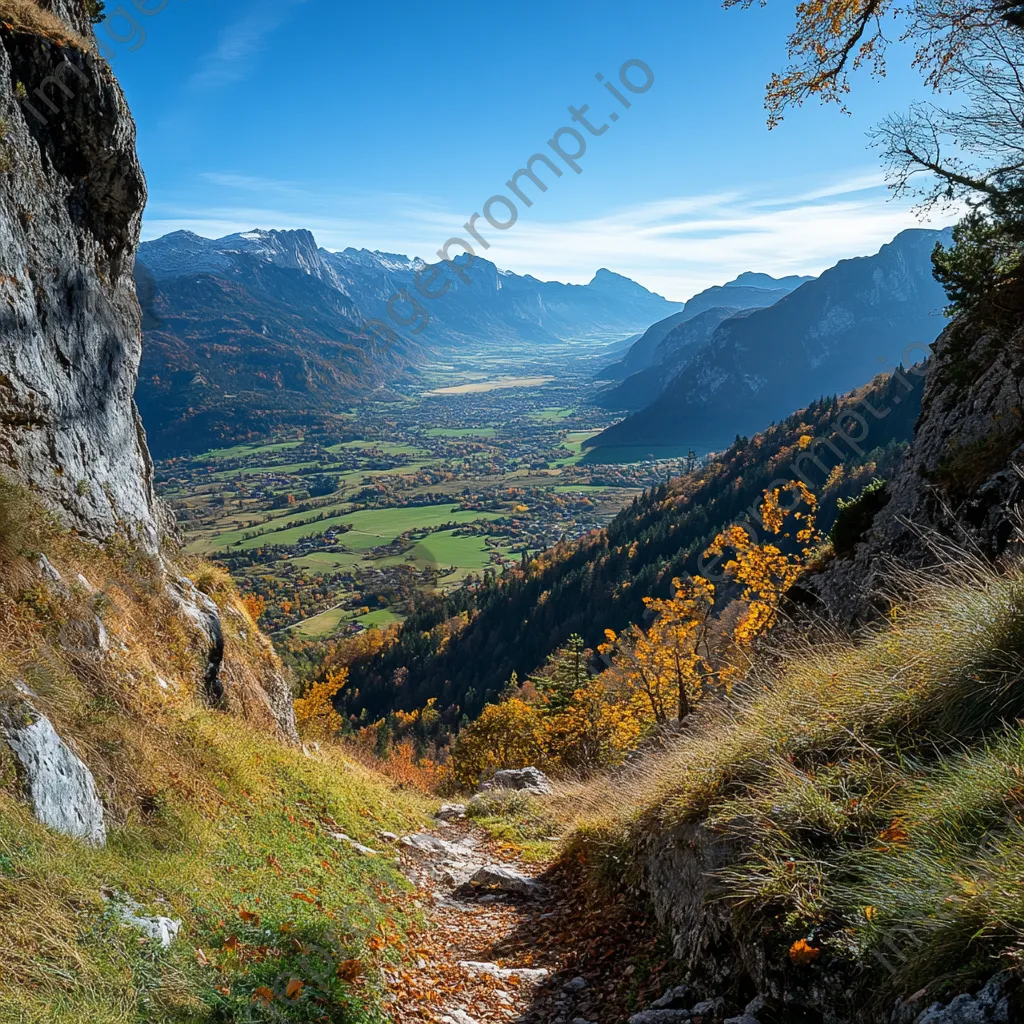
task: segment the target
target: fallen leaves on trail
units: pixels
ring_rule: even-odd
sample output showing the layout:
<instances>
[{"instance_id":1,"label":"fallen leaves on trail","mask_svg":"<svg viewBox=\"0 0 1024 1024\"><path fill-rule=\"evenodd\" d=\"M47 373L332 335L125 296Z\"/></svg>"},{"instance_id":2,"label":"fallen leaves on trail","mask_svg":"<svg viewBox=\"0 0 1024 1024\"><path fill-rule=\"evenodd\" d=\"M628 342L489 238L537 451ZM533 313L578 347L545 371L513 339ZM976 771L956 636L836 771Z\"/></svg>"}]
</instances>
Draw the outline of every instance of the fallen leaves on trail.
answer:
<instances>
[{"instance_id":1,"label":"fallen leaves on trail","mask_svg":"<svg viewBox=\"0 0 1024 1024\"><path fill-rule=\"evenodd\" d=\"M623 894L617 898L595 897L579 864L559 864L544 876L552 897L544 901L464 901L427 889L402 898L413 917L417 904L427 903L427 920L421 929L410 929L403 944L394 946L403 963L384 967L383 979L391 997L390 1012L405 1024L435 1024L453 1009L462 1009L480 1024L504 1024L515 1020L548 1021L566 1010L563 1004L556 1011L554 1001L565 981L582 974L592 986L578 998L577 1014L590 1019L624 1019L634 1010L662 993L679 965L670 959L655 927ZM471 973L458 965L460 961L491 962L503 968L547 968L551 974L540 987L516 977L502 978L485 973ZM490 842L485 849L490 860L511 863L505 846ZM588 999L595 1003L588 1012Z\"/></svg>"}]
</instances>

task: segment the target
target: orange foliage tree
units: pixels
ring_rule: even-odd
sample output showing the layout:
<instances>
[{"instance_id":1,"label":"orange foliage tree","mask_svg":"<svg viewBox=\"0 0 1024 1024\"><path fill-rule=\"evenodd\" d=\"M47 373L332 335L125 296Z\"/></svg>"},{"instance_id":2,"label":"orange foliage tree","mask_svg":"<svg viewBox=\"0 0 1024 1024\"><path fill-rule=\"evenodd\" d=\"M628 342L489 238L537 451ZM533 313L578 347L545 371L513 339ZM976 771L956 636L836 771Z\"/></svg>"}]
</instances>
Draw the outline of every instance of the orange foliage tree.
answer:
<instances>
[{"instance_id":1,"label":"orange foliage tree","mask_svg":"<svg viewBox=\"0 0 1024 1024\"><path fill-rule=\"evenodd\" d=\"M770 127L779 124L786 108L813 98L842 105L850 90L849 75L866 64L876 76L884 76L886 48L893 37L899 37L916 47L914 62L923 72L929 86L942 86L958 59L980 32L998 30L1020 23L1023 6L1015 0L803 0L796 4L796 25L787 40L789 64L782 72L773 74L767 87L766 104ZM723 0L724 7L764 6L768 0ZM887 35L886 22L896 26L896 33Z\"/></svg>"},{"instance_id":2,"label":"orange foliage tree","mask_svg":"<svg viewBox=\"0 0 1024 1024\"><path fill-rule=\"evenodd\" d=\"M673 580L673 595L668 600L645 598L644 605L657 616L646 632L634 624L621 634L606 629L606 641L598 650L612 659L610 672L631 692L645 701L655 722L665 723L675 712L680 720L686 718L702 694L705 681L713 672L709 661L707 646L708 628L714 604L714 586L700 577Z\"/></svg>"},{"instance_id":3,"label":"orange foliage tree","mask_svg":"<svg viewBox=\"0 0 1024 1024\"><path fill-rule=\"evenodd\" d=\"M345 722L335 709L334 700L348 682L348 668L329 668L322 680L314 681L303 696L295 700L294 704L296 723L301 735L316 739L326 739L338 734Z\"/></svg>"},{"instance_id":4,"label":"orange foliage tree","mask_svg":"<svg viewBox=\"0 0 1024 1024\"><path fill-rule=\"evenodd\" d=\"M463 788L472 788L483 778L499 769L535 766L546 762L542 717L537 707L514 697L500 703L486 706L480 716L469 726L462 730L452 749L451 760L452 775L456 783Z\"/></svg>"}]
</instances>

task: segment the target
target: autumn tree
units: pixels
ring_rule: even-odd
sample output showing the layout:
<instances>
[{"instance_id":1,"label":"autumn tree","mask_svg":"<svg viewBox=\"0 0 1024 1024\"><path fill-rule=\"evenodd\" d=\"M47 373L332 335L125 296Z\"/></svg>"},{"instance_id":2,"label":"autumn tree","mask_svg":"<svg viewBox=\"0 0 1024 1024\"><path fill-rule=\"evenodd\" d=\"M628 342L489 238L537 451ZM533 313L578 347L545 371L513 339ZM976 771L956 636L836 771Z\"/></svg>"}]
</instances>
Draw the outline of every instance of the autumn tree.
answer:
<instances>
[{"instance_id":1,"label":"autumn tree","mask_svg":"<svg viewBox=\"0 0 1024 1024\"><path fill-rule=\"evenodd\" d=\"M461 731L452 749L450 762L453 778L460 787L468 789L475 787L480 780L500 769L534 766L544 761L544 736L541 715L537 708L516 697L499 703L487 705L479 717Z\"/></svg>"},{"instance_id":2,"label":"autumn tree","mask_svg":"<svg viewBox=\"0 0 1024 1024\"><path fill-rule=\"evenodd\" d=\"M294 705L296 723L301 735L320 740L327 739L337 734L343 727L344 721L335 708L335 700L348 682L348 668L329 668L322 680L314 681L303 696L296 699Z\"/></svg>"},{"instance_id":3,"label":"autumn tree","mask_svg":"<svg viewBox=\"0 0 1024 1024\"><path fill-rule=\"evenodd\" d=\"M706 682L714 673L709 661L707 644L708 628L714 604L714 586L700 576L673 580L671 599L644 598L645 608L656 617L646 631L634 624L620 634L606 629L606 641L598 650L612 660L612 669L627 688L647 702L655 722L666 723L674 714L681 720L685 719L701 696Z\"/></svg>"},{"instance_id":4,"label":"autumn tree","mask_svg":"<svg viewBox=\"0 0 1024 1024\"><path fill-rule=\"evenodd\" d=\"M785 548L770 539L760 540L751 526L735 524L718 536L708 549L706 555L729 557L723 568L726 574L743 587L740 599L747 607L732 635L733 642L742 647L749 646L775 623L783 597L803 572L814 549L822 539L816 527L818 499L801 481L794 481L782 487L765 491L760 509L761 525L770 538L778 538ZM784 493L791 502L784 505L782 499Z\"/></svg>"}]
</instances>

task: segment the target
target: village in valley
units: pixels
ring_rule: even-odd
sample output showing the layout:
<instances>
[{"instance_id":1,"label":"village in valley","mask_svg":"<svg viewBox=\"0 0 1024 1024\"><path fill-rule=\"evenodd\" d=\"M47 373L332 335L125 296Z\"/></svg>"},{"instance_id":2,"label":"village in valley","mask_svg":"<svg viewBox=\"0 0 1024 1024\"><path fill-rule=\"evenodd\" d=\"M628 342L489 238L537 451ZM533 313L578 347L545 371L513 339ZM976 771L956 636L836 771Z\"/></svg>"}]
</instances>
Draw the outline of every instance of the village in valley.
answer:
<instances>
[{"instance_id":1,"label":"village in valley","mask_svg":"<svg viewBox=\"0 0 1024 1024\"><path fill-rule=\"evenodd\" d=\"M465 364L432 368L406 390L344 410L309 428L158 463L157 490L175 508L188 552L213 559L229 569L281 650L401 620L419 593L474 585L564 540L571 541L606 524L641 491L693 464L695 454L683 451L673 460L589 464L583 444L615 418L580 401L592 386L592 362L563 362L556 377L542 372L525 379L480 371L478 358Z\"/></svg>"}]
</instances>

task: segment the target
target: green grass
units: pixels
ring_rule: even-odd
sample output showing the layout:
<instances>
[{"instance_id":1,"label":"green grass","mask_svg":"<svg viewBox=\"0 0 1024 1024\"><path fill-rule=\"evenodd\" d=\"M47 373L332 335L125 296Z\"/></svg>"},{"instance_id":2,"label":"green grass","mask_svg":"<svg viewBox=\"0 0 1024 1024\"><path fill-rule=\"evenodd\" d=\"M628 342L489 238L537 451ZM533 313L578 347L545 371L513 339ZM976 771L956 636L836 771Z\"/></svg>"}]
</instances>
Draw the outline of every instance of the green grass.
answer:
<instances>
[{"instance_id":1,"label":"green grass","mask_svg":"<svg viewBox=\"0 0 1024 1024\"><path fill-rule=\"evenodd\" d=\"M474 427L472 428L433 428L425 432L425 436L432 437L461 438L475 437L486 438L493 438L497 430L493 427Z\"/></svg>"},{"instance_id":2,"label":"green grass","mask_svg":"<svg viewBox=\"0 0 1024 1024\"><path fill-rule=\"evenodd\" d=\"M573 415L577 410L574 408L565 408L551 407L532 413L531 417L537 421L548 423L559 423Z\"/></svg>"},{"instance_id":3,"label":"green grass","mask_svg":"<svg viewBox=\"0 0 1024 1024\"><path fill-rule=\"evenodd\" d=\"M8 1024L214 1024L225 1021L311 1023L324 1018L360 1024L385 1024L383 967L398 959L403 930L415 909L403 899L410 888L377 836L380 829L402 832L426 824L430 806L347 759L338 747L303 751L276 738L266 693L279 690L280 664L253 627L224 571L188 559L173 571L184 571L221 606L226 640L223 672L229 711L205 710L197 701L205 658L196 634L167 598L151 559L120 541L101 548L49 527L40 545L67 580L82 571L103 596L102 615L118 652L90 658L87 668L65 641L65 628L100 606L83 590L49 598L40 596L27 559L10 555L0 585L0 697L8 703L11 679L30 679L36 705L89 764L104 802L108 843L93 848L44 828L31 815L6 745L0 744L0 960L0 1022ZM166 951L120 920L114 906L122 898L183 923L179 939ZM332 836L342 831L382 853L365 857Z\"/></svg>"},{"instance_id":4,"label":"green grass","mask_svg":"<svg viewBox=\"0 0 1024 1024\"><path fill-rule=\"evenodd\" d=\"M806 641L773 669L762 669L727 701L711 705L699 727L665 754L650 758L641 768L571 797L574 807L590 804L579 839L618 874L634 854L680 826L699 825L728 839L733 859L724 867L722 898L732 904L735 926L785 962L790 942L815 936L837 962L864 962L865 999L891 1000L895 991L909 992L940 977L965 985L1013 963L1024 940L1024 727L1024 569L1018 563L1001 575L975 564L958 569L941 581L917 581L918 593L885 627L859 640ZM904 949L892 979L877 964L895 933Z\"/></svg>"},{"instance_id":5,"label":"green grass","mask_svg":"<svg viewBox=\"0 0 1024 1024\"><path fill-rule=\"evenodd\" d=\"M212 450L198 456L196 460L231 459L271 454L300 447L304 442L300 440L260 445L238 445L228 448Z\"/></svg>"},{"instance_id":6,"label":"green grass","mask_svg":"<svg viewBox=\"0 0 1024 1024\"><path fill-rule=\"evenodd\" d=\"M337 608L327 611L293 626L294 631L308 637L320 637L329 635L335 632L342 623L355 622L367 628L384 627L403 620L403 616L393 612L389 609L378 609L356 617L350 610Z\"/></svg>"}]
</instances>

